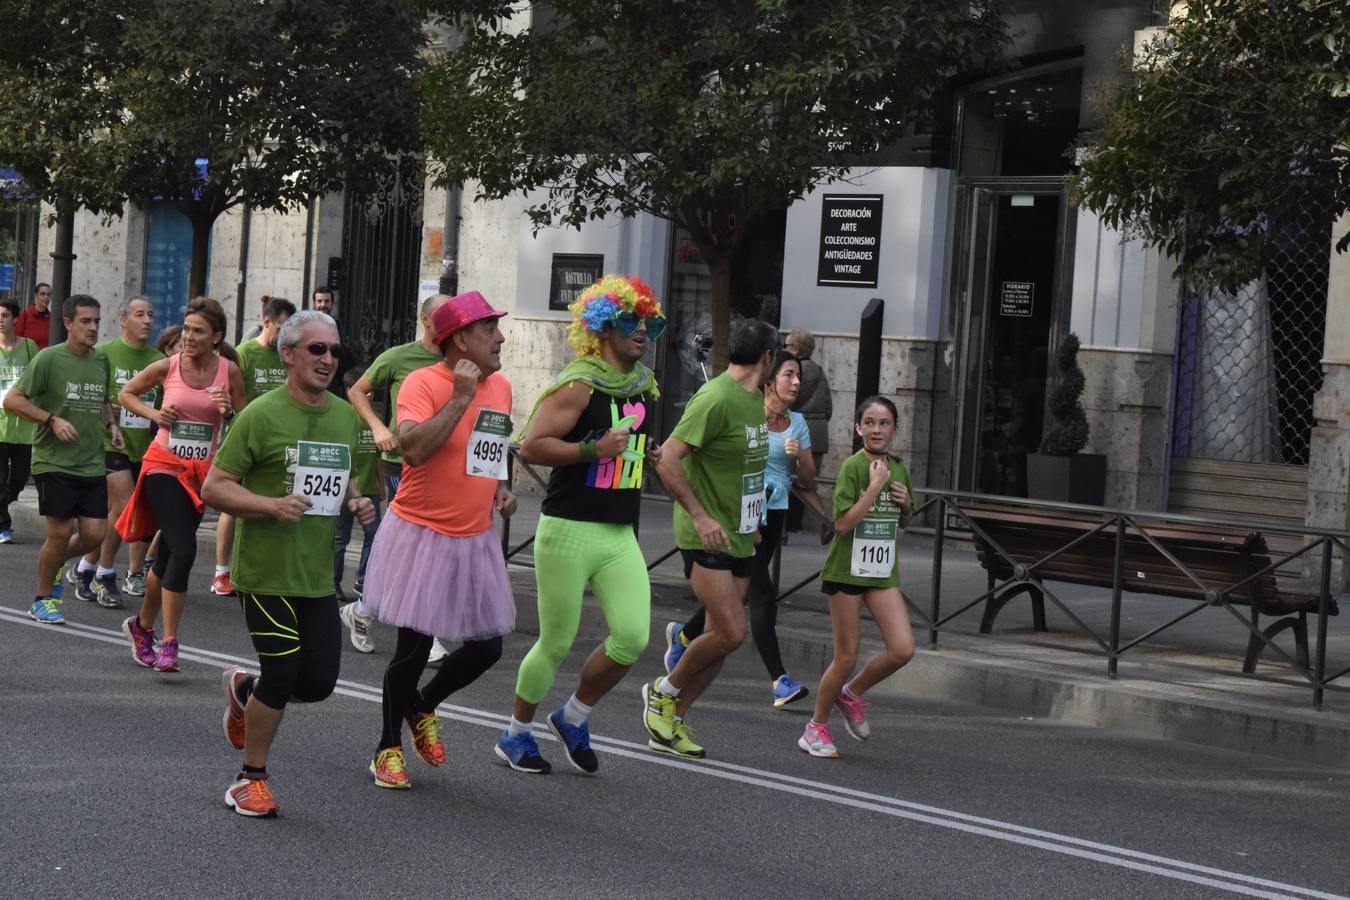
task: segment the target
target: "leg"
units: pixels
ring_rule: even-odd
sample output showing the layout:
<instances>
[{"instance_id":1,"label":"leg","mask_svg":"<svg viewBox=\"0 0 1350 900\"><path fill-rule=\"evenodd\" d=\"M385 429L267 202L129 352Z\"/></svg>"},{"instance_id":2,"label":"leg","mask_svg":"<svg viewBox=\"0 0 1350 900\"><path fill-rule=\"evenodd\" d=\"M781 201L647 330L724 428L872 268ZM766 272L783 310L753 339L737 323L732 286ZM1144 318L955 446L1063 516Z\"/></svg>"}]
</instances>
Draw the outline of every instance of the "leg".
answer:
<instances>
[{"instance_id":1,"label":"leg","mask_svg":"<svg viewBox=\"0 0 1350 900\"><path fill-rule=\"evenodd\" d=\"M644 650L650 635L650 585L641 551L635 537L630 530L623 546L591 579L592 588L610 631L605 643L592 653L582 671L576 695L578 701L587 706L593 706L619 683Z\"/></svg>"},{"instance_id":2,"label":"leg","mask_svg":"<svg viewBox=\"0 0 1350 900\"><path fill-rule=\"evenodd\" d=\"M823 724L827 723L832 708L841 690L856 666L859 641L859 625L862 597L836 592L829 600L831 622L834 641L834 656L819 682L812 721Z\"/></svg>"},{"instance_id":3,"label":"leg","mask_svg":"<svg viewBox=\"0 0 1350 900\"><path fill-rule=\"evenodd\" d=\"M261 673L253 684L253 691L245 707L246 732L244 754L245 770L265 771L268 754L287 703L291 698L300 670L300 626L294 603L282 597L240 594L240 602L252 642L258 655Z\"/></svg>"},{"instance_id":4,"label":"leg","mask_svg":"<svg viewBox=\"0 0 1350 900\"><path fill-rule=\"evenodd\" d=\"M536 532L535 555L539 637L521 662L517 680L513 716L520 724L532 721L538 705L548 693L554 682L557 670L571 648L579 626L582 608L582 597L588 580L597 568L596 553L604 551L593 524L542 516Z\"/></svg>"},{"instance_id":5,"label":"leg","mask_svg":"<svg viewBox=\"0 0 1350 900\"><path fill-rule=\"evenodd\" d=\"M100 568L104 570L114 568L117 553L122 543L121 538L114 525L130 499L135 484L130 469L108 472L106 477L109 505L106 530L98 553L97 562ZM87 557L91 563L96 561Z\"/></svg>"},{"instance_id":6,"label":"leg","mask_svg":"<svg viewBox=\"0 0 1350 900\"><path fill-rule=\"evenodd\" d=\"M389 747L400 747L403 722L417 694L417 685L425 668L433 638L409 628L399 627L397 644L384 674L382 696L382 731L377 751Z\"/></svg>"},{"instance_id":7,"label":"leg","mask_svg":"<svg viewBox=\"0 0 1350 900\"><path fill-rule=\"evenodd\" d=\"M372 495L367 498L371 500L375 513L375 517L369 525L362 525L363 537L362 548L355 577L354 585L360 586L364 584L364 578L374 540L378 530L381 519L381 498Z\"/></svg>"},{"instance_id":8,"label":"leg","mask_svg":"<svg viewBox=\"0 0 1350 900\"><path fill-rule=\"evenodd\" d=\"M692 581L696 595L707 611L707 630L687 648L668 680L679 690L677 714L682 717L717 675L723 659L743 643L747 630L746 615L743 605L749 579L734 577L730 571L707 569L695 563L692 572Z\"/></svg>"},{"instance_id":9,"label":"leg","mask_svg":"<svg viewBox=\"0 0 1350 900\"><path fill-rule=\"evenodd\" d=\"M35 596L44 597L51 595L53 581L59 568L69 557L69 548L75 535L75 519L52 516L46 516L46 538L39 551L37 567Z\"/></svg>"},{"instance_id":10,"label":"leg","mask_svg":"<svg viewBox=\"0 0 1350 900\"><path fill-rule=\"evenodd\" d=\"M14 486L12 474L16 465L15 450L22 445L0 442L0 532L7 532L12 530L12 520L9 510L10 503L17 498L21 486L16 490Z\"/></svg>"},{"instance_id":11,"label":"leg","mask_svg":"<svg viewBox=\"0 0 1350 900\"><path fill-rule=\"evenodd\" d=\"M445 659L436 674L421 690L412 705L412 710L418 712L434 712L437 706L453 693L469 685L495 664L501 658L503 642L501 636L475 641L466 641Z\"/></svg>"},{"instance_id":12,"label":"leg","mask_svg":"<svg viewBox=\"0 0 1350 900\"><path fill-rule=\"evenodd\" d=\"M767 514L767 522L761 530L761 541L756 550L755 567L748 593L749 621L754 642L771 680L776 681L787 672L782 662L776 630L777 606L777 588L772 579L770 569L772 559L780 544L785 518L785 510L770 510Z\"/></svg>"},{"instance_id":13,"label":"leg","mask_svg":"<svg viewBox=\"0 0 1350 900\"><path fill-rule=\"evenodd\" d=\"M872 658L849 683L849 688L856 696L861 696L869 689L907 664L913 657L915 650L912 628L899 588L887 588L876 590L869 590L865 596L865 602L881 632L885 646L885 651Z\"/></svg>"},{"instance_id":14,"label":"leg","mask_svg":"<svg viewBox=\"0 0 1350 900\"><path fill-rule=\"evenodd\" d=\"M197 549L196 534L201 519L191 500L175 477L166 473L153 473L145 476L142 489L161 528L161 549L150 577L139 617L139 624L147 630L152 629L156 614L163 608L165 638L177 638L190 575Z\"/></svg>"},{"instance_id":15,"label":"leg","mask_svg":"<svg viewBox=\"0 0 1350 900\"><path fill-rule=\"evenodd\" d=\"M335 530L333 564L333 581L335 591L340 592L345 570L345 557L346 549L350 541L355 514L344 504L339 514Z\"/></svg>"}]
</instances>

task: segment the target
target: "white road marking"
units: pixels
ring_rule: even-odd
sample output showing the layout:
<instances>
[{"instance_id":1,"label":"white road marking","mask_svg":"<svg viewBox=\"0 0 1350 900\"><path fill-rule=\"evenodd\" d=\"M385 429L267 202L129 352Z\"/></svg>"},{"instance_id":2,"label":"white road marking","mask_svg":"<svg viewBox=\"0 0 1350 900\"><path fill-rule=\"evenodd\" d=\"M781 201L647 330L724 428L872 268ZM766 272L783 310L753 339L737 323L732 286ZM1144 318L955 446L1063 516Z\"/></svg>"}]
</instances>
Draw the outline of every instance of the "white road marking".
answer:
<instances>
[{"instance_id":1,"label":"white road marking","mask_svg":"<svg viewBox=\"0 0 1350 900\"><path fill-rule=\"evenodd\" d=\"M1053 852L1248 896L1266 898L1314 898L1318 900L1350 900L1348 897L1070 836L751 767L711 760L691 761L655 753L644 744L592 734L592 744L597 751L707 777L712 777ZM43 625L28 618L26 612L0 607L0 620L116 645L130 649L120 631L74 622L61 626ZM437 710L448 719L497 730L503 727L509 716L445 703ZM180 646L179 659L214 666L235 663L256 671L256 660L195 647ZM334 693L375 703L381 700L380 687L340 679ZM550 741L557 739L541 728L535 736Z\"/></svg>"}]
</instances>

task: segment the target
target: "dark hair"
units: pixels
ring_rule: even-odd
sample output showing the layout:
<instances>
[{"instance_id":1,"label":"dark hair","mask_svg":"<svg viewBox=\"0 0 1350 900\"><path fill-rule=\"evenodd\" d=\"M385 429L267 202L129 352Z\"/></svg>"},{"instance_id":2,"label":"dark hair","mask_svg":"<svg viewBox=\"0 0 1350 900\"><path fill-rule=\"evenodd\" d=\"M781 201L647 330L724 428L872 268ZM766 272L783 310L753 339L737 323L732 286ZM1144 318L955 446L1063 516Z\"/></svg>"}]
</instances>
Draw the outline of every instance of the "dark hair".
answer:
<instances>
[{"instance_id":1,"label":"dark hair","mask_svg":"<svg viewBox=\"0 0 1350 900\"><path fill-rule=\"evenodd\" d=\"M311 301L314 296L321 294L335 295L335 292L331 288L326 285L322 285L315 288L314 289L311 294Z\"/></svg>"},{"instance_id":2,"label":"dark hair","mask_svg":"<svg viewBox=\"0 0 1350 900\"><path fill-rule=\"evenodd\" d=\"M284 315L288 317L296 313L296 309L293 303L284 298L278 297L271 297L265 305L263 312L264 317L270 319L275 320Z\"/></svg>"},{"instance_id":3,"label":"dark hair","mask_svg":"<svg viewBox=\"0 0 1350 900\"><path fill-rule=\"evenodd\" d=\"M896 406L889 398L879 395L873 395L865 398L857 407L855 414L854 425L859 425L866 410L873 405L881 405L888 409L892 416L894 422L898 423L898 411Z\"/></svg>"},{"instance_id":4,"label":"dark hair","mask_svg":"<svg viewBox=\"0 0 1350 900\"><path fill-rule=\"evenodd\" d=\"M782 367L789 363L794 362L798 364L800 371L800 358L796 355L786 350L780 349L775 352L770 371L770 379L776 377Z\"/></svg>"},{"instance_id":5,"label":"dark hair","mask_svg":"<svg viewBox=\"0 0 1350 900\"><path fill-rule=\"evenodd\" d=\"M20 308L17 302L9 299L0 300L0 308L7 309L16 320L20 314Z\"/></svg>"},{"instance_id":6,"label":"dark hair","mask_svg":"<svg viewBox=\"0 0 1350 900\"><path fill-rule=\"evenodd\" d=\"M172 325L165 329L156 343L156 347L161 353L168 354L168 348L172 346L180 337L182 330L182 325Z\"/></svg>"},{"instance_id":7,"label":"dark hair","mask_svg":"<svg viewBox=\"0 0 1350 900\"><path fill-rule=\"evenodd\" d=\"M184 318L188 315L197 315L204 319L210 327L212 331L221 335L221 340L214 348L223 356L231 362L238 362L238 358L234 349L224 338L227 326L226 316L220 303L211 297L199 297L189 302Z\"/></svg>"},{"instance_id":8,"label":"dark hair","mask_svg":"<svg viewBox=\"0 0 1350 900\"><path fill-rule=\"evenodd\" d=\"M730 363L740 365L752 365L759 362L765 353L777 350L780 345L778 332L770 323L758 319L741 319L731 323L728 359Z\"/></svg>"},{"instance_id":9,"label":"dark hair","mask_svg":"<svg viewBox=\"0 0 1350 900\"><path fill-rule=\"evenodd\" d=\"M34 290L35 294L39 289L46 287L45 288L51 289L51 284L44 282L37 282L34 286Z\"/></svg>"},{"instance_id":10,"label":"dark hair","mask_svg":"<svg viewBox=\"0 0 1350 900\"><path fill-rule=\"evenodd\" d=\"M90 295L84 294L73 294L66 299L62 305L62 316L66 319L73 319L78 308L83 307L101 308L101 304L97 299Z\"/></svg>"}]
</instances>

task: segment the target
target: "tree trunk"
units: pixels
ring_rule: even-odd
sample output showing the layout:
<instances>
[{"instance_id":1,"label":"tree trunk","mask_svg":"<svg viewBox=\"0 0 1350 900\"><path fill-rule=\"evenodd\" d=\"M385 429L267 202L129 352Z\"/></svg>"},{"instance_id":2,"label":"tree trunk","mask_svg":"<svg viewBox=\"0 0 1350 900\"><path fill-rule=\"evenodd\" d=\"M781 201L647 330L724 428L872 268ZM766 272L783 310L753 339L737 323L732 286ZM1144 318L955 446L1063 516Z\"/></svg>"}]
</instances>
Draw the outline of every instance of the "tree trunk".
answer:
<instances>
[{"instance_id":1,"label":"tree trunk","mask_svg":"<svg viewBox=\"0 0 1350 900\"><path fill-rule=\"evenodd\" d=\"M73 265L76 255L73 251L73 236L76 205L71 200L63 200L58 203L54 247L50 255L53 259L52 294L50 305L49 345L54 346L65 341L67 336L63 314L64 301L72 294Z\"/></svg>"},{"instance_id":2,"label":"tree trunk","mask_svg":"<svg viewBox=\"0 0 1350 900\"><path fill-rule=\"evenodd\" d=\"M215 216L202 216L192 215L190 219L193 231L189 285L189 295L185 302L205 294L208 257L209 239Z\"/></svg>"},{"instance_id":3,"label":"tree trunk","mask_svg":"<svg viewBox=\"0 0 1350 900\"><path fill-rule=\"evenodd\" d=\"M713 373L720 373L726 369L729 361L729 340L732 282L732 262L731 255L726 253L710 253L704 249L705 260L711 274L711 313L713 346L712 353Z\"/></svg>"}]
</instances>

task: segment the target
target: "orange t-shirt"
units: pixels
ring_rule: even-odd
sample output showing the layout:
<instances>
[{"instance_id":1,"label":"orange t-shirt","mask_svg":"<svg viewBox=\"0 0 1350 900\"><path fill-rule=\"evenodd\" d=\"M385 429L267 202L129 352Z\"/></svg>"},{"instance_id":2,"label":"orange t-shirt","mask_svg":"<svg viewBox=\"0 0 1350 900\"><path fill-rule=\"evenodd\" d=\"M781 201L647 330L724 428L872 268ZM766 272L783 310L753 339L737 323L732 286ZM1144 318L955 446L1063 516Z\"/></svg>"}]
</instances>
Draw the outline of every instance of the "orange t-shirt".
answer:
<instances>
[{"instance_id":1,"label":"orange t-shirt","mask_svg":"<svg viewBox=\"0 0 1350 900\"><path fill-rule=\"evenodd\" d=\"M448 536L465 537L478 535L492 527L492 503L499 483L495 478L467 475L466 455L468 443L481 411L495 411L509 416L512 406L512 392L510 382L498 372L479 382L473 398L445 444L421 465L404 464L402 478L391 507L400 517ZM408 374L399 393L398 408L399 424L426 422L455 396L453 371L439 362Z\"/></svg>"}]
</instances>

